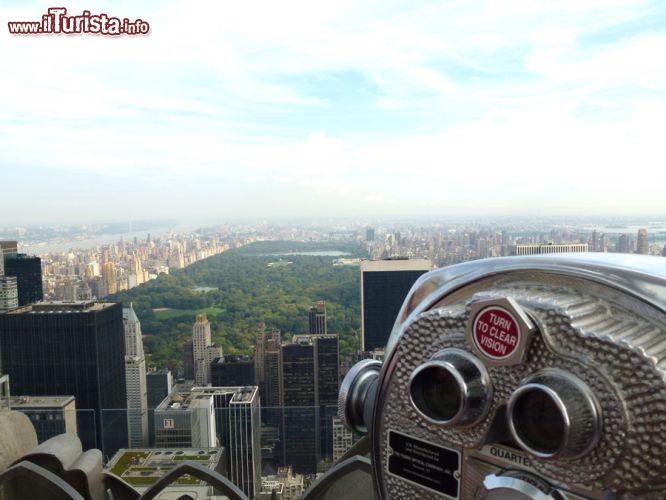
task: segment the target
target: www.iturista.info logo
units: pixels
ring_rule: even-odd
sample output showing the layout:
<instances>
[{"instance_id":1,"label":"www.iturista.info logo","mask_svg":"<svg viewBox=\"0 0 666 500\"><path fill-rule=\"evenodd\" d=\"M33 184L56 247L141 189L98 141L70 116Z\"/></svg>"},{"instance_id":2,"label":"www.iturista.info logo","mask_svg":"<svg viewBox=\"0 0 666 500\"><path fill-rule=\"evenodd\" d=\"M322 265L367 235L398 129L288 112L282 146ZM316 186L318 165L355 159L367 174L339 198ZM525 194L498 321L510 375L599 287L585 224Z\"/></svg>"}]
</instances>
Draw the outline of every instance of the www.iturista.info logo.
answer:
<instances>
[{"instance_id":1,"label":"www.iturista.info logo","mask_svg":"<svg viewBox=\"0 0 666 500\"><path fill-rule=\"evenodd\" d=\"M10 34L28 35L39 34L94 34L114 36L125 35L147 35L150 31L149 23L141 19L131 21L127 18L111 17L104 13L94 14L85 9L80 15L67 15L66 7L51 7L42 17L41 21L19 21L7 22Z\"/></svg>"}]
</instances>

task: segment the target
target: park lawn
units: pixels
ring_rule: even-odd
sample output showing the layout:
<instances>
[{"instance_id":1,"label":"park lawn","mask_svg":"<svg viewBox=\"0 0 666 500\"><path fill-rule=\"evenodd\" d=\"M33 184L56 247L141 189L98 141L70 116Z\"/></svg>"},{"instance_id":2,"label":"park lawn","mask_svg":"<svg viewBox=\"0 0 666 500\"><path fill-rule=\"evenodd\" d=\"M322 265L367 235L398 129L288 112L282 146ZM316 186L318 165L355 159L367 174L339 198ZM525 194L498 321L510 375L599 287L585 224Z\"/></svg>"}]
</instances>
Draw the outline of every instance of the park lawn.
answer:
<instances>
[{"instance_id":1,"label":"park lawn","mask_svg":"<svg viewBox=\"0 0 666 500\"><path fill-rule=\"evenodd\" d=\"M271 262L267 264L267 267L272 268L276 268L283 267L291 265L293 265L293 262L280 260L280 261L275 262Z\"/></svg>"},{"instance_id":2,"label":"park lawn","mask_svg":"<svg viewBox=\"0 0 666 500\"><path fill-rule=\"evenodd\" d=\"M218 307L212 306L205 309L194 310L186 309L170 309L156 310L154 311L155 317L157 320L169 319L182 316L192 316L198 314L204 313L208 315L216 315L225 311L226 310Z\"/></svg>"}]
</instances>

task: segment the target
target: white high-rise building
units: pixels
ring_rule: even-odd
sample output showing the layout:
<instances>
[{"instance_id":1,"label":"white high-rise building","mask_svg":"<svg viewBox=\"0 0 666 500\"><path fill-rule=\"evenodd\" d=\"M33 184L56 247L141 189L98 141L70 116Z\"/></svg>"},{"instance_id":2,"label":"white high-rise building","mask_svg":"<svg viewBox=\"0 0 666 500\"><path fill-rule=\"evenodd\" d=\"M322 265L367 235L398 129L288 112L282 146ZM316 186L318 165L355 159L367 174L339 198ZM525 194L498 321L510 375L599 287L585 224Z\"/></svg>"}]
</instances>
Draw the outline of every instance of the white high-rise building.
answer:
<instances>
[{"instance_id":1,"label":"white high-rise building","mask_svg":"<svg viewBox=\"0 0 666 500\"><path fill-rule=\"evenodd\" d=\"M17 278L15 277L4 276L4 256L11 254L13 248L15 253L16 242L4 241L0 243L0 312L4 312L14 308L18 307L18 289Z\"/></svg>"},{"instance_id":2,"label":"white high-rise building","mask_svg":"<svg viewBox=\"0 0 666 500\"><path fill-rule=\"evenodd\" d=\"M220 441L220 446L226 447L228 458L229 468L227 477L250 498L254 497L261 487L261 408L258 386L235 386L233 387L194 387L191 391L191 397L209 395L213 398L216 415L217 431Z\"/></svg>"},{"instance_id":3,"label":"white high-rise building","mask_svg":"<svg viewBox=\"0 0 666 500\"><path fill-rule=\"evenodd\" d=\"M0 275L0 313L18 307L18 295L17 278L15 277L4 276ZM0 254L0 260L3 258Z\"/></svg>"},{"instance_id":4,"label":"white high-rise building","mask_svg":"<svg viewBox=\"0 0 666 500\"><path fill-rule=\"evenodd\" d=\"M123 308L123 317L125 332L125 344L126 348L125 352L127 356L144 358L144 352L143 348L141 326L138 318L135 313L131 303L129 308Z\"/></svg>"},{"instance_id":5,"label":"white high-rise building","mask_svg":"<svg viewBox=\"0 0 666 500\"><path fill-rule=\"evenodd\" d=\"M211 344L211 331L210 324L205 314L200 314L196 316L196 321L193 326L193 349L194 367L195 383L199 386L204 386L210 383L210 365L213 360L223 355L222 348Z\"/></svg>"},{"instance_id":6,"label":"white high-rise building","mask_svg":"<svg viewBox=\"0 0 666 500\"><path fill-rule=\"evenodd\" d=\"M130 448L142 448L148 446L149 432L146 374L146 365L143 347L141 328L139 320L130 304L130 308L123 308L123 321L124 325L126 353L125 358L125 368L127 392L128 423L129 443Z\"/></svg>"},{"instance_id":7,"label":"white high-rise building","mask_svg":"<svg viewBox=\"0 0 666 500\"><path fill-rule=\"evenodd\" d=\"M511 255L519 256L557 253L578 252L588 252L588 243L575 243L548 243L544 244L518 244L513 247Z\"/></svg>"},{"instance_id":8,"label":"white high-rise building","mask_svg":"<svg viewBox=\"0 0 666 500\"><path fill-rule=\"evenodd\" d=\"M197 385L204 386L208 383L208 374L206 368L205 357L206 347L211 344L211 335L210 324L205 314L200 314L196 316L196 321L193 327L193 351L194 365L195 381Z\"/></svg>"},{"instance_id":9,"label":"white high-rise building","mask_svg":"<svg viewBox=\"0 0 666 500\"><path fill-rule=\"evenodd\" d=\"M170 395L165 398L155 410L155 433L156 447L173 448L213 448L218 446L214 406L214 398L212 394L200 393L191 393L191 387L182 387L176 386Z\"/></svg>"},{"instance_id":10,"label":"white high-rise building","mask_svg":"<svg viewBox=\"0 0 666 500\"><path fill-rule=\"evenodd\" d=\"M223 351L221 346L216 345L212 344L214 345L209 345L204 349L202 362L200 366L202 370L201 379L206 381L203 385L211 384L211 364L217 359L223 357ZM195 377L198 372L195 372Z\"/></svg>"},{"instance_id":11,"label":"white high-rise building","mask_svg":"<svg viewBox=\"0 0 666 500\"><path fill-rule=\"evenodd\" d=\"M335 463L351 448L354 443L354 436L352 431L347 428L337 416L332 416L333 438L333 462Z\"/></svg>"}]
</instances>

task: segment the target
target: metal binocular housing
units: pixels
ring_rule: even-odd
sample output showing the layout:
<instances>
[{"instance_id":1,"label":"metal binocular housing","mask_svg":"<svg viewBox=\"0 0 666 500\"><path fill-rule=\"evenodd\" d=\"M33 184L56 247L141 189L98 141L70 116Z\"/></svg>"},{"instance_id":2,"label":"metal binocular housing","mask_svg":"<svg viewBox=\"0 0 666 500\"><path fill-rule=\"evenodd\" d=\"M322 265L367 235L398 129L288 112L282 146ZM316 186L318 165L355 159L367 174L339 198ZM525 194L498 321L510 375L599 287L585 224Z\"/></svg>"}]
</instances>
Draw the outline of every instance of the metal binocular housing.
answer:
<instances>
[{"instance_id":1,"label":"metal binocular housing","mask_svg":"<svg viewBox=\"0 0 666 500\"><path fill-rule=\"evenodd\" d=\"M666 258L615 254L553 254L538 256L485 259L447 267L426 274L417 281L406 298L387 344L384 362L365 360L351 368L340 389L339 414L348 427L369 434L374 493L377 498L555 499L666 498Z\"/></svg>"}]
</instances>

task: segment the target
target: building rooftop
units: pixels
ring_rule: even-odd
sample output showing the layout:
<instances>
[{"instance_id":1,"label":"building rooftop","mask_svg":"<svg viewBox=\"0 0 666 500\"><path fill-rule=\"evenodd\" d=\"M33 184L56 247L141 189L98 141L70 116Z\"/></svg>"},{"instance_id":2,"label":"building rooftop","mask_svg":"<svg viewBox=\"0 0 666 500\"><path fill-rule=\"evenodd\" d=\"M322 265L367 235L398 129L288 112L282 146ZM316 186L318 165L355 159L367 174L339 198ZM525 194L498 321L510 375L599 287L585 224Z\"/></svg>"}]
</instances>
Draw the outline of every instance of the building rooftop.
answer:
<instances>
[{"instance_id":1,"label":"building rooftop","mask_svg":"<svg viewBox=\"0 0 666 500\"><path fill-rule=\"evenodd\" d=\"M190 408L200 406L203 400L208 405L208 399L212 396L234 393L229 403L246 403L252 401L258 392L258 386L212 387L214 386L196 387L191 383L178 383L171 392L159 405L155 410L187 410Z\"/></svg>"},{"instance_id":2,"label":"building rooftop","mask_svg":"<svg viewBox=\"0 0 666 500\"><path fill-rule=\"evenodd\" d=\"M156 410L178 410L187 411L194 408L201 408L210 404L210 395L206 394L189 394L184 396L178 393L172 393L160 403Z\"/></svg>"},{"instance_id":3,"label":"building rooftop","mask_svg":"<svg viewBox=\"0 0 666 500\"><path fill-rule=\"evenodd\" d=\"M292 336L291 344L304 345L313 345L314 339L331 339L338 338L338 334L329 333L325 334L297 334Z\"/></svg>"},{"instance_id":4,"label":"building rooftop","mask_svg":"<svg viewBox=\"0 0 666 500\"><path fill-rule=\"evenodd\" d=\"M231 404L236 403L244 403L249 402L253 400L258 391L258 386L247 386L249 387L238 388L234 395L230 401Z\"/></svg>"},{"instance_id":5,"label":"building rooftop","mask_svg":"<svg viewBox=\"0 0 666 500\"><path fill-rule=\"evenodd\" d=\"M18 248L17 241L11 240L4 240L0 242L0 255L4 253L6 255L17 254Z\"/></svg>"},{"instance_id":6,"label":"building rooftop","mask_svg":"<svg viewBox=\"0 0 666 500\"><path fill-rule=\"evenodd\" d=\"M277 495L282 495L284 487L284 483L276 479L262 479L261 489L260 494L272 494L274 490ZM275 475L271 477L276 477Z\"/></svg>"},{"instance_id":7,"label":"building rooftop","mask_svg":"<svg viewBox=\"0 0 666 500\"><path fill-rule=\"evenodd\" d=\"M215 358L212 363L219 364L223 364L246 363L250 363L254 361L253 357L246 355L227 355Z\"/></svg>"},{"instance_id":8,"label":"building rooftop","mask_svg":"<svg viewBox=\"0 0 666 500\"><path fill-rule=\"evenodd\" d=\"M74 396L36 396L28 395L26 396L11 396L10 403L12 409L20 411L23 408L62 408L74 402L75 400Z\"/></svg>"},{"instance_id":9,"label":"building rooftop","mask_svg":"<svg viewBox=\"0 0 666 500\"><path fill-rule=\"evenodd\" d=\"M432 263L429 259L413 258L401 258L395 258L379 260L361 260L361 270L365 272L390 271L428 271L432 269Z\"/></svg>"},{"instance_id":10,"label":"building rooftop","mask_svg":"<svg viewBox=\"0 0 666 500\"><path fill-rule=\"evenodd\" d=\"M76 301L50 301L46 302L40 302L27 306L12 310L7 314L42 314L53 313L92 312L103 310L117 304L117 302Z\"/></svg>"},{"instance_id":11,"label":"building rooftop","mask_svg":"<svg viewBox=\"0 0 666 500\"><path fill-rule=\"evenodd\" d=\"M180 449L174 448L167 449L121 449L112 457L105 469L120 477L134 487L147 488L182 461L195 461L213 470L217 470L223 455L223 449L193 448ZM197 487L206 487L206 483L192 476L185 475L172 484L174 486Z\"/></svg>"}]
</instances>

